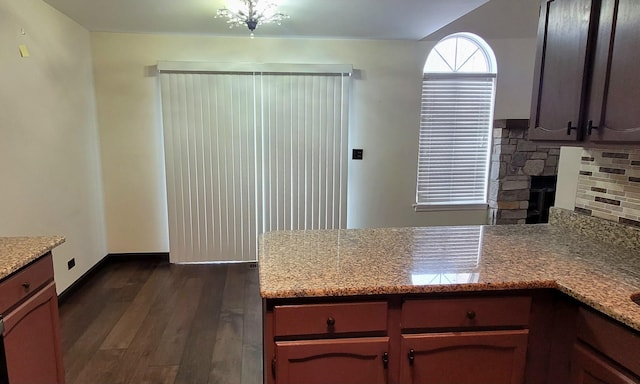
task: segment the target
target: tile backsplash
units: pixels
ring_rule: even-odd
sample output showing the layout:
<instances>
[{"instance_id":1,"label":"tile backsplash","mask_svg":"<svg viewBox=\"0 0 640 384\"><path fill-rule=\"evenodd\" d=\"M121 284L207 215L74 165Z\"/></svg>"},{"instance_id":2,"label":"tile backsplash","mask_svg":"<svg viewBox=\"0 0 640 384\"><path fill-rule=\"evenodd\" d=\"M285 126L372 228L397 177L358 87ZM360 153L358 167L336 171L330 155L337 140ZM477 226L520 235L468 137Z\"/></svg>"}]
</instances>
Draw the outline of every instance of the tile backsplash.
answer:
<instances>
[{"instance_id":1,"label":"tile backsplash","mask_svg":"<svg viewBox=\"0 0 640 384\"><path fill-rule=\"evenodd\" d=\"M620 149L613 150L607 149L591 149L584 149L581 159L575 208L577 212L631 226L640 227L640 150L636 149L632 150Z\"/></svg>"}]
</instances>

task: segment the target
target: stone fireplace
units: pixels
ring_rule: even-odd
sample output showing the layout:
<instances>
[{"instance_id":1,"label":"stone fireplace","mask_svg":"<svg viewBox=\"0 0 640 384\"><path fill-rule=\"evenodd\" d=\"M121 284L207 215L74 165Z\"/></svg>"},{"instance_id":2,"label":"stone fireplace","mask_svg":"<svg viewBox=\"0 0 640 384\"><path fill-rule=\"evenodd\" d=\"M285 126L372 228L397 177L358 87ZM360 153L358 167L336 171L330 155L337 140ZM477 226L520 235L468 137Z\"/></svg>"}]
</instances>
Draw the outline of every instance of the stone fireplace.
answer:
<instances>
[{"instance_id":1,"label":"stone fireplace","mask_svg":"<svg viewBox=\"0 0 640 384\"><path fill-rule=\"evenodd\" d=\"M548 207L541 207L529 201L540 202L540 194L536 187L532 193L532 177L541 176L556 177L560 150L559 145L543 145L527 140L528 119L507 119L494 121L493 140L493 148L491 159L488 200L489 206L488 224L524 224L528 222L535 222L533 216L545 217L545 210L548 218ZM550 193L550 187L546 187L546 194Z\"/></svg>"}]
</instances>

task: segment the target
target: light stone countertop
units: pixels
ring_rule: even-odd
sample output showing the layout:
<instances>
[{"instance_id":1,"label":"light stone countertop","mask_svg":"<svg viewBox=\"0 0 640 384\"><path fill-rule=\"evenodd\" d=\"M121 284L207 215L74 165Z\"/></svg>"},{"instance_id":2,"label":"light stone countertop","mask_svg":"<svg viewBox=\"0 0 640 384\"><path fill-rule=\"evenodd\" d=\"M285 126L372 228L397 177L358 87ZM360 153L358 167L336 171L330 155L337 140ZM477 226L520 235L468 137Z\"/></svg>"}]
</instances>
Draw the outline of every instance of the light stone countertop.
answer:
<instances>
[{"instance_id":1,"label":"light stone countertop","mask_svg":"<svg viewBox=\"0 0 640 384\"><path fill-rule=\"evenodd\" d=\"M555 288L591 307L640 331L640 305L635 304L629 296L640 291L640 257L638 251L625 247L602 242L560 225L539 224L528 225L402 228L292 231L268 232L259 238L259 271L261 296L266 299L283 298L374 295L550 288Z\"/></svg>"},{"instance_id":2,"label":"light stone countertop","mask_svg":"<svg viewBox=\"0 0 640 384\"><path fill-rule=\"evenodd\" d=\"M65 238L61 236L45 236L41 237L0 237L0 281L42 256L64 242Z\"/></svg>"}]
</instances>

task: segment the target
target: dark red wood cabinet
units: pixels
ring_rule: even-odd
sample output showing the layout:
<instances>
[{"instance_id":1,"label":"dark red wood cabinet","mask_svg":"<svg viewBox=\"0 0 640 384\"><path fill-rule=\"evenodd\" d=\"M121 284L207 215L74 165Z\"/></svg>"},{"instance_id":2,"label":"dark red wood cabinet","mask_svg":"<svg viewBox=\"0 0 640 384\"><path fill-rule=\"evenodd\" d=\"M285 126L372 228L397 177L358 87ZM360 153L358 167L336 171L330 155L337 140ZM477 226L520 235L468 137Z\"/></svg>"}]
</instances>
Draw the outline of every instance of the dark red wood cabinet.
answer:
<instances>
[{"instance_id":1,"label":"dark red wood cabinet","mask_svg":"<svg viewBox=\"0 0 640 384\"><path fill-rule=\"evenodd\" d=\"M523 384L528 338L528 330L508 331L458 332L402 335L400 383L469 384L489 383L494 384Z\"/></svg>"},{"instance_id":2,"label":"dark red wood cabinet","mask_svg":"<svg viewBox=\"0 0 640 384\"><path fill-rule=\"evenodd\" d=\"M637 384L638 382L627 375L598 354L590 350L585 346L580 344L576 344L572 355L571 380L571 384Z\"/></svg>"},{"instance_id":3,"label":"dark red wood cabinet","mask_svg":"<svg viewBox=\"0 0 640 384\"><path fill-rule=\"evenodd\" d=\"M311 340L276 342L275 347L277 359L275 365L276 379L278 384L315 384L338 383L365 384L386 384L388 380L388 364L389 337L378 337L376 338L355 338L328 340Z\"/></svg>"},{"instance_id":4,"label":"dark red wood cabinet","mask_svg":"<svg viewBox=\"0 0 640 384\"><path fill-rule=\"evenodd\" d=\"M538 32L538 45L532 102L529 138L533 140L566 142L581 145L589 142L598 143L627 143L640 142L640 111L635 104L640 96L640 73L637 69L637 64L640 59L640 8L635 0L547 0L542 3Z\"/></svg>"},{"instance_id":5,"label":"dark red wood cabinet","mask_svg":"<svg viewBox=\"0 0 640 384\"><path fill-rule=\"evenodd\" d=\"M524 379L528 340L531 297L525 295L473 296L459 295L440 297L405 297L400 294L370 299L344 299L334 302L329 299L300 299L281 304L278 300L264 300L265 384L320 384L333 383L356 384L396 384L400 383L469 384L485 383L500 384L522 384Z\"/></svg>"},{"instance_id":6,"label":"dark red wood cabinet","mask_svg":"<svg viewBox=\"0 0 640 384\"><path fill-rule=\"evenodd\" d=\"M34 263L19 271L0 283L0 295L3 299L0 308L2 315L3 328L2 332L9 384L64 384L64 369L60 345L59 322L57 297L53 275L52 255L48 254Z\"/></svg>"},{"instance_id":7,"label":"dark red wood cabinet","mask_svg":"<svg viewBox=\"0 0 640 384\"><path fill-rule=\"evenodd\" d=\"M577 315L576 324L576 339L574 343L571 361L571 384L640 384L640 334L599 314L585 308L580 308Z\"/></svg>"},{"instance_id":8,"label":"dark red wood cabinet","mask_svg":"<svg viewBox=\"0 0 640 384\"><path fill-rule=\"evenodd\" d=\"M412 384L640 384L640 332L586 307L579 302L555 291L532 291L479 292L461 292L448 294L394 295L371 297L268 299L263 300L264 320L264 384L325 383L356 384L363 383Z\"/></svg>"}]
</instances>

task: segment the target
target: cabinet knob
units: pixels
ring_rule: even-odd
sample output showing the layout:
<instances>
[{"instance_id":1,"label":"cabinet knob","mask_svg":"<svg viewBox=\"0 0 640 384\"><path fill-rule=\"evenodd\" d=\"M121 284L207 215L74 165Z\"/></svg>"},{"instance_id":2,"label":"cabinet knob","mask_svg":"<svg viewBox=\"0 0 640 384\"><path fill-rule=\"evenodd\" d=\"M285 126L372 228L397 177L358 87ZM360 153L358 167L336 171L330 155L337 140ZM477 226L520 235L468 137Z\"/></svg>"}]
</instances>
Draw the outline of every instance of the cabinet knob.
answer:
<instances>
[{"instance_id":1,"label":"cabinet knob","mask_svg":"<svg viewBox=\"0 0 640 384\"><path fill-rule=\"evenodd\" d=\"M24 282L22 285L22 286L25 290L29 290L30 288L30 282Z\"/></svg>"},{"instance_id":2,"label":"cabinet knob","mask_svg":"<svg viewBox=\"0 0 640 384\"><path fill-rule=\"evenodd\" d=\"M476 314L475 311L468 311L466 315L469 320L474 320L476 318Z\"/></svg>"},{"instance_id":3,"label":"cabinet knob","mask_svg":"<svg viewBox=\"0 0 640 384\"><path fill-rule=\"evenodd\" d=\"M386 352L384 352L382 358L383 366L385 369L388 368L389 358L389 354Z\"/></svg>"},{"instance_id":4,"label":"cabinet knob","mask_svg":"<svg viewBox=\"0 0 640 384\"><path fill-rule=\"evenodd\" d=\"M414 364L415 356L415 351L412 349L410 349L408 353L409 364L412 365Z\"/></svg>"},{"instance_id":5,"label":"cabinet knob","mask_svg":"<svg viewBox=\"0 0 640 384\"><path fill-rule=\"evenodd\" d=\"M335 322L336 322L334 318L330 316L330 318L329 316L326 322L328 327L333 327L335 326Z\"/></svg>"}]
</instances>

